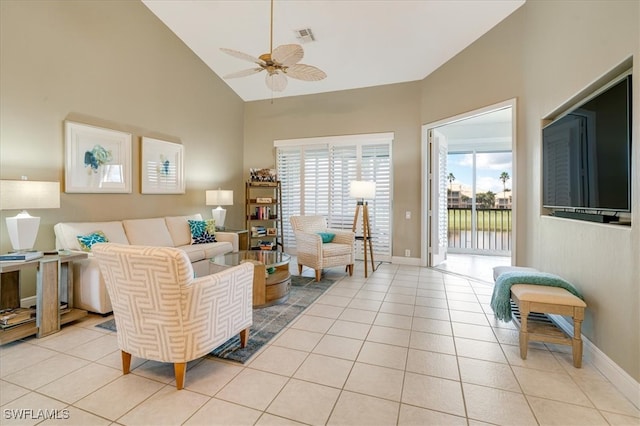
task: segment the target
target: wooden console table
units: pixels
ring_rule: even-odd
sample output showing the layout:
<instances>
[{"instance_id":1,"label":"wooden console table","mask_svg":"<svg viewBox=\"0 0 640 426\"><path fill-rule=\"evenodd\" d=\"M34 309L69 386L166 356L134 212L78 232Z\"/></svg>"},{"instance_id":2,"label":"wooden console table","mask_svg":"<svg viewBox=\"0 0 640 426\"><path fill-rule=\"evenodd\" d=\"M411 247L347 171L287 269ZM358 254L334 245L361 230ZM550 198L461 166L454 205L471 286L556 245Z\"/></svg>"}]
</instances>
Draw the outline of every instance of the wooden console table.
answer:
<instances>
[{"instance_id":1,"label":"wooden console table","mask_svg":"<svg viewBox=\"0 0 640 426\"><path fill-rule=\"evenodd\" d=\"M60 326L88 315L86 311L73 308L73 261L88 258L87 253L79 252L72 252L68 254L61 254L47 255L31 261L23 262L0 263L0 310L20 308L20 291L19 286L20 272L28 268L37 268L36 305L35 317L13 325L0 325L0 345L33 335L42 337L55 333L60 330Z\"/></svg>"}]
</instances>

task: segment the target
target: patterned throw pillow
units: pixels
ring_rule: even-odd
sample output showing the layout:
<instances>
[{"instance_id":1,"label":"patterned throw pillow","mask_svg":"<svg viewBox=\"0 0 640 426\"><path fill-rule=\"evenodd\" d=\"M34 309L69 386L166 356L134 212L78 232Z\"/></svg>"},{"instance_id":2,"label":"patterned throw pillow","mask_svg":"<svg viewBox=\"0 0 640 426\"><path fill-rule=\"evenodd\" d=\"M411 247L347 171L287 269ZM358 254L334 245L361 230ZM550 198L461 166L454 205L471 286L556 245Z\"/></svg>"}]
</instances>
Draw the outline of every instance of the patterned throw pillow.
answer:
<instances>
[{"instance_id":1,"label":"patterned throw pillow","mask_svg":"<svg viewBox=\"0 0 640 426\"><path fill-rule=\"evenodd\" d=\"M191 234L191 244L201 244L208 243L217 242L215 238L215 220L210 219L204 221L192 220L188 220L190 228Z\"/></svg>"},{"instance_id":2,"label":"patterned throw pillow","mask_svg":"<svg viewBox=\"0 0 640 426\"><path fill-rule=\"evenodd\" d=\"M322 243L329 243L334 240L333 239L335 236L336 235L332 233L320 232L317 234L320 235L322 240Z\"/></svg>"},{"instance_id":3,"label":"patterned throw pillow","mask_svg":"<svg viewBox=\"0 0 640 426\"><path fill-rule=\"evenodd\" d=\"M78 241L83 251L90 252L92 245L97 243L108 242L108 239L102 231L96 231L90 234L82 236L82 235L77 236Z\"/></svg>"}]
</instances>

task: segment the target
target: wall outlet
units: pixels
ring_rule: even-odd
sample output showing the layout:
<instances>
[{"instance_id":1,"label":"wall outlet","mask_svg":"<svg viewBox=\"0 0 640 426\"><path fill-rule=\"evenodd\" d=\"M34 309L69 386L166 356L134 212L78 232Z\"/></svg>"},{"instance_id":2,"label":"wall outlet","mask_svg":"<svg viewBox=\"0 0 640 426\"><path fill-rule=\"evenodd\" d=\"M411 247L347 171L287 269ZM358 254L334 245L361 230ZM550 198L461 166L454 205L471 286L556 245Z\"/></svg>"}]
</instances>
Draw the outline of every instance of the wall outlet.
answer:
<instances>
[{"instance_id":1,"label":"wall outlet","mask_svg":"<svg viewBox=\"0 0 640 426\"><path fill-rule=\"evenodd\" d=\"M411 256L411 252L410 249L406 249L405 252L405 257L409 257Z\"/></svg>"}]
</instances>

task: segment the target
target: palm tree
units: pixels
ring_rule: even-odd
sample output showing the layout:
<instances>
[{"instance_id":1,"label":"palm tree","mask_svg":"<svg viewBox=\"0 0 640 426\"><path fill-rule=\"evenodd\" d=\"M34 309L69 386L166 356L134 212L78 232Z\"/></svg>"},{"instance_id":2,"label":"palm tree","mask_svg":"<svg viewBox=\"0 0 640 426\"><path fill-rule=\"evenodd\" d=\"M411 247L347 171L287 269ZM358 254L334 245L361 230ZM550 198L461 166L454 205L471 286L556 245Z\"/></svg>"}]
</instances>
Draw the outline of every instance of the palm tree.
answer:
<instances>
[{"instance_id":1,"label":"palm tree","mask_svg":"<svg viewBox=\"0 0 640 426\"><path fill-rule=\"evenodd\" d=\"M506 193L506 180L507 182L510 178L509 174L506 172L502 172L499 178L503 183L503 194Z\"/></svg>"},{"instance_id":2,"label":"palm tree","mask_svg":"<svg viewBox=\"0 0 640 426\"><path fill-rule=\"evenodd\" d=\"M454 175L450 172L447 177L447 178L449 182L449 196L448 203L449 207L453 207L451 206L452 186L452 182L456 179Z\"/></svg>"}]
</instances>

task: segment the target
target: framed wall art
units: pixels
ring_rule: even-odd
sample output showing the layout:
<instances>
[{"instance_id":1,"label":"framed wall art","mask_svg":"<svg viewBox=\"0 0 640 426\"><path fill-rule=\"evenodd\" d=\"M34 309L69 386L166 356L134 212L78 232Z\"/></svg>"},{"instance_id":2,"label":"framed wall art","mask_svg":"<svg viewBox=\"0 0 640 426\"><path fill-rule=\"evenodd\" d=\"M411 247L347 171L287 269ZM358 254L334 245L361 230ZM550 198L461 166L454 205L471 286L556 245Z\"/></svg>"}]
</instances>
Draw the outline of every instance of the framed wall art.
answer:
<instances>
[{"instance_id":1,"label":"framed wall art","mask_svg":"<svg viewBox=\"0 0 640 426\"><path fill-rule=\"evenodd\" d=\"M142 137L141 160L141 193L146 194L185 194L184 169L184 149L183 145L169 142L147 137Z\"/></svg>"},{"instance_id":2,"label":"framed wall art","mask_svg":"<svg viewBox=\"0 0 640 426\"><path fill-rule=\"evenodd\" d=\"M132 179L131 161L132 153L132 137L130 133L103 128L65 120L64 130L65 134L65 193L131 193Z\"/></svg>"}]
</instances>

